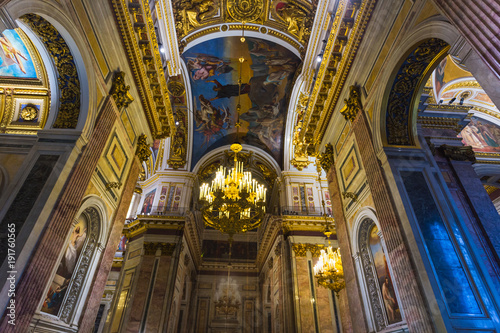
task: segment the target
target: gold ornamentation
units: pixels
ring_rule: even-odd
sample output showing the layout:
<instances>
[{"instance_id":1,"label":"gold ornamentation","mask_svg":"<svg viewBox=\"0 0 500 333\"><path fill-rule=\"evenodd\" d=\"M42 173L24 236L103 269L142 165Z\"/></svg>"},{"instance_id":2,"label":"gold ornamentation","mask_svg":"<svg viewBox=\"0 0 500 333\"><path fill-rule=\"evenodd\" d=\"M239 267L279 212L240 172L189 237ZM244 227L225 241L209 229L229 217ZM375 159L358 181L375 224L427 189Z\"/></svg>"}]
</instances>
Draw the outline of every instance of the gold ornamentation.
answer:
<instances>
[{"instance_id":1,"label":"gold ornamentation","mask_svg":"<svg viewBox=\"0 0 500 333\"><path fill-rule=\"evenodd\" d=\"M35 14L24 14L21 18L24 22L30 26L31 30L39 36L47 50L53 59L57 69L58 75L58 84L60 91L61 89L58 114L53 126L55 128L76 128L80 111L80 84L75 62L74 62L72 54L67 44L56 28L43 18Z\"/></svg>"},{"instance_id":2,"label":"gold ornamentation","mask_svg":"<svg viewBox=\"0 0 500 333\"><path fill-rule=\"evenodd\" d=\"M143 134L139 136L137 143L136 155L138 156L140 161L143 162L147 161L152 153L147 142L147 135Z\"/></svg>"},{"instance_id":3,"label":"gold ornamentation","mask_svg":"<svg viewBox=\"0 0 500 333\"><path fill-rule=\"evenodd\" d=\"M20 115L23 120L27 121L31 121L35 119L38 115L38 110L36 106L32 104L28 104L23 108L22 109Z\"/></svg>"},{"instance_id":4,"label":"gold ornamentation","mask_svg":"<svg viewBox=\"0 0 500 333\"><path fill-rule=\"evenodd\" d=\"M286 3L285 2L281 2L277 4L276 11L278 17L286 23L288 32L291 34L296 36L300 43L302 43L309 37L310 33L310 28L312 24L313 17L311 12L304 6L298 3L294 3L290 2Z\"/></svg>"},{"instance_id":5,"label":"gold ornamentation","mask_svg":"<svg viewBox=\"0 0 500 333\"><path fill-rule=\"evenodd\" d=\"M256 165L260 170L261 171L265 181L271 186L273 185L277 177L276 173L272 170L262 163L258 162L256 162Z\"/></svg>"},{"instance_id":6,"label":"gold ornamentation","mask_svg":"<svg viewBox=\"0 0 500 333\"><path fill-rule=\"evenodd\" d=\"M135 189L134 187L134 193L142 194L143 192L141 188L140 187L136 187Z\"/></svg>"},{"instance_id":7,"label":"gold ornamentation","mask_svg":"<svg viewBox=\"0 0 500 333\"><path fill-rule=\"evenodd\" d=\"M120 182L110 182L106 183L106 190L110 191L113 187L114 188L120 189L122 185L122 183Z\"/></svg>"},{"instance_id":8,"label":"gold ornamentation","mask_svg":"<svg viewBox=\"0 0 500 333\"><path fill-rule=\"evenodd\" d=\"M445 144L444 144L439 147L442 149L444 156L457 161L465 161L476 162L476 159L475 154L471 146L453 146Z\"/></svg>"},{"instance_id":9,"label":"gold ornamentation","mask_svg":"<svg viewBox=\"0 0 500 333\"><path fill-rule=\"evenodd\" d=\"M358 199L358 198L357 194L356 194L352 192L343 192L342 195L344 199L349 198L356 202Z\"/></svg>"},{"instance_id":10,"label":"gold ornamentation","mask_svg":"<svg viewBox=\"0 0 500 333\"><path fill-rule=\"evenodd\" d=\"M177 169L183 167L186 163L187 136L186 126L187 126L186 114L183 110L177 109L177 117L178 125L176 129L176 132L171 141L170 152L170 157L167 162L172 169Z\"/></svg>"},{"instance_id":11,"label":"gold ornamentation","mask_svg":"<svg viewBox=\"0 0 500 333\"><path fill-rule=\"evenodd\" d=\"M329 143L325 145L325 149L324 152L318 155L318 159L321 166L325 171L327 174L334 163L334 155L333 146Z\"/></svg>"},{"instance_id":12,"label":"gold ornamentation","mask_svg":"<svg viewBox=\"0 0 500 333\"><path fill-rule=\"evenodd\" d=\"M263 0L227 0L227 9L228 13L235 21L248 22L253 22L259 20L264 10L264 4Z\"/></svg>"},{"instance_id":13,"label":"gold ornamentation","mask_svg":"<svg viewBox=\"0 0 500 333\"><path fill-rule=\"evenodd\" d=\"M114 75L112 85L110 92L110 95L112 95L117 106L121 110L124 106L125 108L134 100L129 91L130 86L126 85L124 77L125 77L125 72L116 72Z\"/></svg>"},{"instance_id":14,"label":"gold ornamentation","mask_svg":"<svg viewBox=\"0 0 500 333\"><path fill-rule=\"evenodd\" d=\"M181 82L177 81L170 81L167 86L168 92L174 97L182 97L185 93L185 88L183 84Z\"/></svg>"},{"instance_id":15,"label":"gold ornamentation","mask_svg":"<svg viewBox=\"0 0 500 333\"><path fill-rule=\"evenodd\" d=\"M175 20L177 23L177 31L182 33L181 37L189 34L190 30L195 29L202 25L202 21L216 13L218 5L214 0L196 0L192 1L184 0L178 0L173 3L173 6L175 14Z\"/></svg>"},{"instance_id":16,"label":"gold ornamentation","mask_svg":"<svg viewBox=\"0 0 500 333\"><path fill-rule=\"evenodd\" d=\"M328 251L322 250L321 251L320 257L314 268L314 273L319 285L334 291L338 297L339 291L345 288L345 283L343 273L343 269L341 259L340 252L338 248L334 251L332 247L328 245L327 250Z\"/></svg>"},{"instance_id":17,"label":"gold ornamentation","mask_svg":"<svg viewBox=\"0 0 500 333\"><path fill-rule=\"evenodd\" d=\"M124 0L111 0L122 39L140 98L142 106L154 139L167 138L170 134L170 129L175 127L173 114L169 96L167 92L167 86L158 45L148 1L144 0L135 0L130 3Z\"/></svg>"},{"instance_id":18,"label":"gold ornamentation","mask_svg":"<svg viewBox=\"0 0 500 333\"><path fill-rule=\"evenodd\" d=\"M362 109L362 105L360 95L360 90L358 86L350 86L350 91L348 99L344 99L346 104L343 109L339 110L346 120L353 122L358 114Z\"/></svg>"},{"instance_id":19,"label":"gold ornamentation","mask_svg":"<svg viewBox=\"0 0 500 333\"><path fill-rule=\"evenodd\" d=\"M295 253L296 258L297 257L304 257L307 255L307 251L311 252L312 257L319 257L320 255L320 251L325 248L323 244L312 244L304 243L306 244L300 243L296 243L298 244L292 244L292 248Z\"/></svg>"}]
</instances>

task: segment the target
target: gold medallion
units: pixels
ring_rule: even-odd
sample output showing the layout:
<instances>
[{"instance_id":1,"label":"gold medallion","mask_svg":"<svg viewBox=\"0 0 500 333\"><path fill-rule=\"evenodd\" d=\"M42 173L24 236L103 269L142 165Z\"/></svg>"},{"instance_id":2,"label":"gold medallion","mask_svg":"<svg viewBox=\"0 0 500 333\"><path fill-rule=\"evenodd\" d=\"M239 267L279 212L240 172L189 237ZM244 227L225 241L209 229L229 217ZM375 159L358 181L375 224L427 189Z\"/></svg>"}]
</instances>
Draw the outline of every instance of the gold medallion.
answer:
<instances>
[{"instance_id":1,"label":"gold medallion","mask_svg":"<svg viewBox=\"0 0 500 333\"><path fill-rule=\"evenodd\" d=\"M248 22L252 22L258 20L261 16L263 12L264 7L263 0L228 0L227 5L227 10L229 14L233 19L237 21Z\"/></svg>"},{"instance_id":2,"label":"gold medallion","mask_svg":"<svg viewBox=\"0 0 500 333\"><path fill-rule=\"evenodd\" d=\"M35 105L31 104L29 104L22 108L21 113L20 115L22 119L26 121L30 121L34 120L37 116L38 114L38 110Z\"/></svg>"}]
</instances>

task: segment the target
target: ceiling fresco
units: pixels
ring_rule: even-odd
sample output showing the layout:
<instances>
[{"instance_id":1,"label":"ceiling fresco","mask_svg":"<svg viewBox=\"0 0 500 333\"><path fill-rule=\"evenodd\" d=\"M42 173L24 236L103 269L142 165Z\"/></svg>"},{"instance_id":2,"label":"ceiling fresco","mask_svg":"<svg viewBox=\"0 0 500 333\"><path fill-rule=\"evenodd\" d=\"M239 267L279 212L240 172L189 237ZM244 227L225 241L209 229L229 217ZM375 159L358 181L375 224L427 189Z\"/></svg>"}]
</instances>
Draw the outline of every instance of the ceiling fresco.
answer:
<instances>
[{"instance_id":1,"label":"ceiling fresco","mask_svg":"<svg viewBox=\"0 0 500 333\"><path fill-rule=\"evenodd\" d=\"M25 78L37 78L36 71L32 60L25 43L19 33L15 30L5 30L0 35L0 76L4 77Z\"/></svg>"},{"instance_id":2,"label":"ceiling fresco","mask_svg":"<svg viewBox=\"0 0 500 333\"><path fill-rule=\"evenodd\" d=\"M242 43L237 36L213 39L199 44L185 51L182 56L188 68L193 99L194 127L193 141L192 168L203 155L216 148L236 141L237 104L239 98L241 106L239 143L256 146L271 154L278 163L282 165L284 127L286 120L286 112L292 88L292 81L300 61L296 55L281 45L261 39L247 38ZM241 72L241 92L239 97L238 81ZM242 57L246 60L242 64L237 60Z\"/></svg>"}]
</instances>

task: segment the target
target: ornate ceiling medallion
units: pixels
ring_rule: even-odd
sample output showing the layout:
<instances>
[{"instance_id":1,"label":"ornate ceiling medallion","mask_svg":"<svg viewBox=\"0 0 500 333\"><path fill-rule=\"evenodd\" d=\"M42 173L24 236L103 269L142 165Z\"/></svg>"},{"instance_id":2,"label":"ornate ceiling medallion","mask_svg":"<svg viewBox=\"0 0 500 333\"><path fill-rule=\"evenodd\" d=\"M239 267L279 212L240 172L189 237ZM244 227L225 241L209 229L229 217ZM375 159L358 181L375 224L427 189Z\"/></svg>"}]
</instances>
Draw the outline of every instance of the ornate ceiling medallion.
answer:
<instances>
[{"instance_id":1,"label":"ornate ceiling medallion","mask_svg":"<svg viewBox=\"0 0 500 333\"><path fill-rule=\"evenodd\" d=\"M263 0L228 0L227 5L227 10L230 16L236 21L251 22L257 21L261 16L264 9L264 5Z\"/></svg>"},{"instance_id":2,"label":"ornate ceiling medallion","mask_svg":"<svg viewBox=\"0 0 500 333\"><path fill-rule=\"evenodd\" d=\"M21 113L20 115L22 119L26 121L30 121L34 120L37 116L38 114L38 110L36 106L32 104L28 104L21 109Z\"/></svg>"},{"instance_id":3,"label":"ornate ceiling medallion","mask_svg":"<svg viewBox=\"0 0 500 333\"><path fill-rule=\"evenodd\" d=\"M167 86L167 89L170 94L174 97L182 97L185 93L185 88L183 84L181 82L177 81L170 81Z\"/></svg>"}]
</instances>

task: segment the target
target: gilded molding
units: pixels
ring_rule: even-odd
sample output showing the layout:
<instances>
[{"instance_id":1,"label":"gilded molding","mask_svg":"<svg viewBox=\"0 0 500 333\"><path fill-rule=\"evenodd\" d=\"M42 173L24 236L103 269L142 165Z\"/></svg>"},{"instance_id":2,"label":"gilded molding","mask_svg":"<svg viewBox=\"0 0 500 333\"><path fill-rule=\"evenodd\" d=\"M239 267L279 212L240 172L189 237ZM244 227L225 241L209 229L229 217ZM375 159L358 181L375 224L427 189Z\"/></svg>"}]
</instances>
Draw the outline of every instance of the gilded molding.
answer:
<instances>
[{"instance_id":1,"label":"gilded molding","mask_svg":"<svg viewBox=\"0 0 500 333\"><path fill-rule=\"evenodd\" d=\"M475 154L471 146L453 146L445 144L444 144L440 146L440 147L443 152L444 156L457 161L465 161L476 162L476 159Z\"/></svg>"},{"instance_id":2,"label":"gilded molding","mask_svg":"<svg viewBox=\"0 0 500 333\"><path fill-rule=\"evenodd\" d=\"M361 100L360 95L360 90L358 86L350 86L349 98L345 100L346 105L339 111L344 117L347 121L353 122L359 112L363 109Z\"/></svg>"},{"instance_id":3,"label":"gilded molding","mask_svg":"<svg viewBox=\"0 0 500 333\"><path fill-rule=\"evenodd\" d=\"M170 136L170 129L175 127L173 113L169 97L156 36L148 1L144 0L135 0L129 2L125 0L111 0L115 16L122 40L133 74L147 120L154 139L161 139Z\"/></svg>"},{"instance_id":4,"label":"gilded molding","mask_svg":"<svg viewBox=\"0 0 500 333\"><path fill-rule=\"evenodd\" d=\"M58 74L58 86L60 90L59 108L57 117L53 125L54 128L76 128L80 112L80 83L76 66L71 52L64 39L54 26L40 16L33 14L24 14L21 18L25 23L29 25L32 31L39 36L44 45L51 56L56 66Z\"/></svg>"},{"instance_id":5,"label":"gilded molding","mask_svg":"<svg viewBox=\"0 0 500 333\"><path fill-rule=\"evenodd\" d=\"M145 134L141 134L143 135L140 135L137 141L137 145L136 154L139 158L140 161L143 162L147 161L152 153L147 142L147 137Z\"/></svg>"},{"instance_id":6,"label":"gilded molding","mask_svg":"<svg viewBox=\"0 0 500 333\"><path fill-rule=\"evenodd\" d=\"M134 100L132 96L129 91L130 86L126 85L124 77L125 77L125 72L115 72L114 75L111 88L110 93L114 99L116 104L119 109L125 108Z\"/></svg>"}]
</instances>

